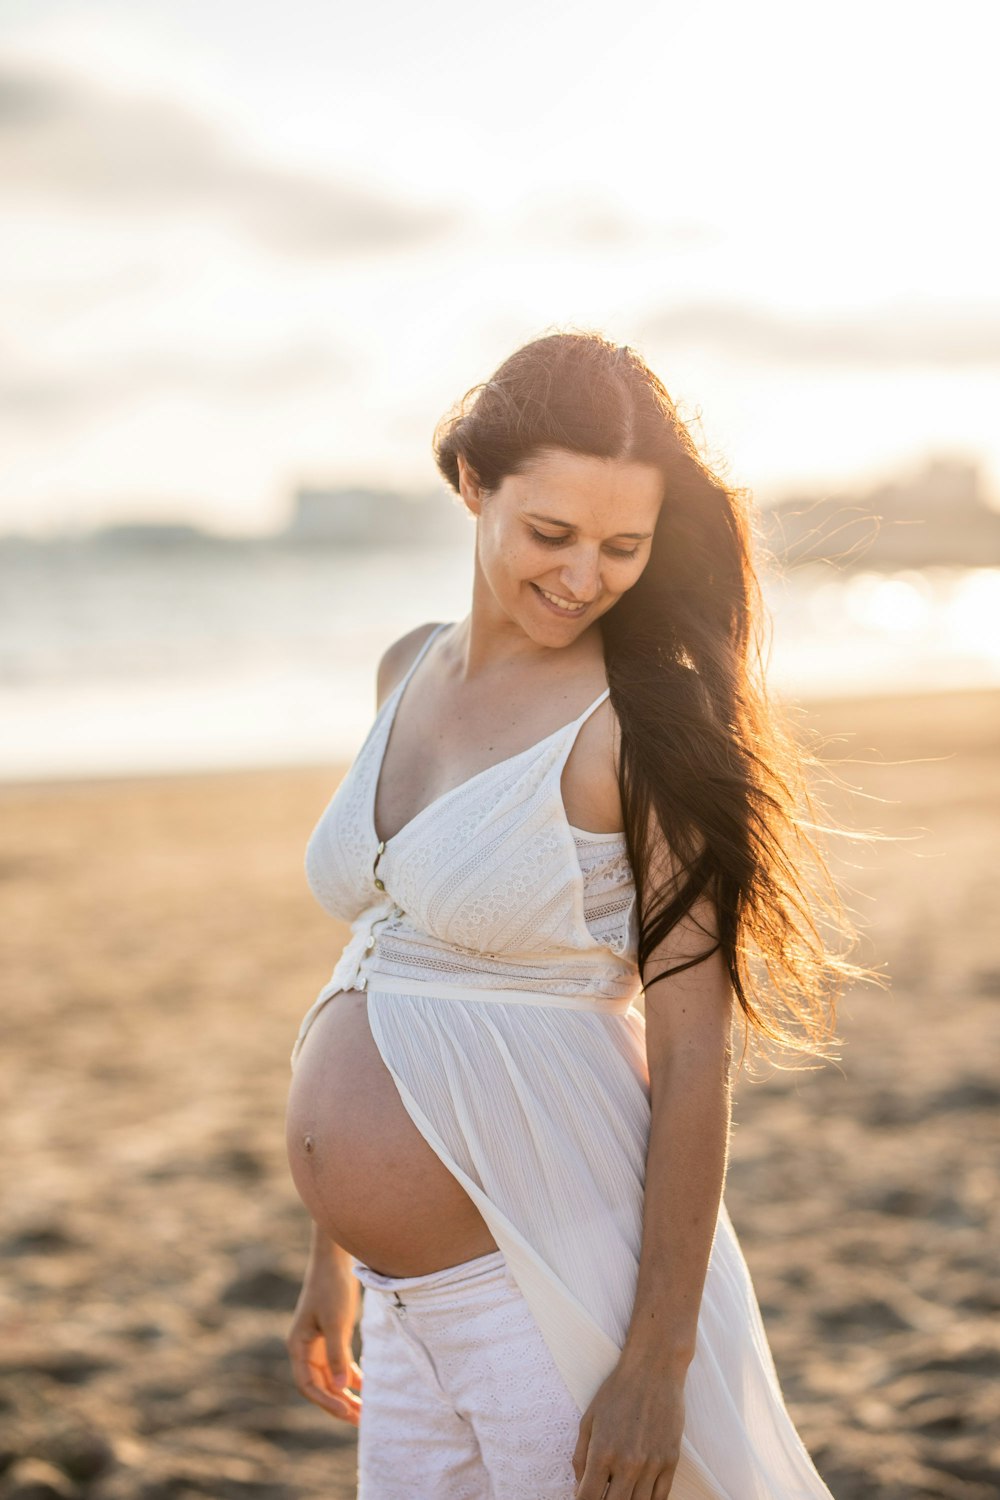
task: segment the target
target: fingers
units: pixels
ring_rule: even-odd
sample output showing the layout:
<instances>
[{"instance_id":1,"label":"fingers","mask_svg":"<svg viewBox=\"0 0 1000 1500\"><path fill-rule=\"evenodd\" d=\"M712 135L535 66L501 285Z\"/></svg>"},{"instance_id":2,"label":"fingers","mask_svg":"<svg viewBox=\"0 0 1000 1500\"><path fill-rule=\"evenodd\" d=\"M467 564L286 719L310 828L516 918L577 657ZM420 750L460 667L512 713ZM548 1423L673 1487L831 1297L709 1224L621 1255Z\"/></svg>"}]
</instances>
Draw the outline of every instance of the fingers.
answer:
<instances>
[{"instance_id":1,"label":"fingers","mask_svg":"<svg viewBox=\"0 0 1000 1500\"><path fill-rule=\"evenodd\" d=\"M331 1366L325 1341L321 1333L293 1329L287 1342L295 1387L303 1397L335 1417L356 1426L360 1423L361 1402L356 1392L361 1386L361 1371L353 1360L343 1363L337 1361Z\"/></svg>"},{"instance_id":2,"label":"fingers","mask_svg":"<svg viewBox=\"0 0 1000 1500\"><path fill-rule=\"evenodd\" d=\"M589 1409L584 1414L581 1420L577 1442L573 1453L571 1462L578 1485L582 1480L585 1470L593 1420Z\"/></svg>"},{"instance_id":3,"label":"fingers","mask_svg":"<svg viewBox=\"0 0 1000 1500\"><path fill-rule=\"evenodd\" d=\"M603 1500L611 1477L610 1465L596 1454L592 1445L588 1453L585 1465L578 1486L576 1500Z\"/></svg>"},{"instance_id":4,"label":"fingers","mask_svg":"<svg viewBox=\"0 0 1000 1500\"><path fill-rule=\"evenodd\" d=\"M581 1422L580 1433L572 1458L572 1464L578 1483L575 1500L668 1500L672 1487L675 1465L666 1468L632 1462L614 1453L608 1445L601 1446L593 1441L593 1418L588 1410Z\"/></svg>"},{"instance_id":5,"label":"fingers","mask_svg":"<svg viewBox=\"0 0 1000 1500\"><path fill-rule=\"evenodd\" d=\"M625 1466L614 1472L614 1462L606 1458L599 1460L589 1460L577 1491L576 1500L668 1500L673 1482L673 1473L639 1474Z\"/></svg>"},{"instance_id":6,"label":"fingers","mask_svg":"<svg viewBox=\"0 0 1000 1500\"><path fill-rule=\"evenodd\" d=\"M592 1442L593 1412L588 1408L581 1420L579 1435L572 1459L572 1464L578 1483L576 1500L603 1500L610 1478L610 1466L599 1457Z\"/></svg>"},{"instance_id":7,"label":"fingers","mask_svg":"<svg viewBox=\"0 0 1000 1500\"><path fill-rule=\"evenodd\" d=\"M671 1426L665 1430L646 1419L639 1422L635 1431L622 1431L622 1404L608 1411L608 1385L606 1381L582 1416L577 1441L572 1457L572 1467L577 1480L576 1500L669 1500L679 1459L683 1413L677 1402L671 1414ZM673 1425L678 1429L676 1443L669 1441Z\"/></svg>"},{"instance_id":8,"label":"fingers","mask_svg":"<svg viewBox=\"0 0 1000 1500\"><path fill-rule=\"evenodd\" d=\"M309 1362L309 1373L303 1385L299 1387L302 1394L331 1414L354 1425L359 1425L362 1404L357 1394L349 1386L349 1376L347 1371L330 1371L324 1360Z\"/></svg>"},{"instance_id":9,"label":"fingers","mask_svg":"<svg viewBox=\"0 0 1000 1500\"><path fill-rule=\"evenodd\" d=\"M645 1475L635 1481L632 1489L621 1491L633 1500L666 1500L670 1493L670 1487L673 1483L672 1476L661 1473L652 1473L652 1475ZM613 1492L609 1491L609 1500Z\"/></svg>"},{"instance_id":10,"label":"fingers","mask_svg":"<svg viewBox=\"0 0 1000 1500\"><path fill-rule=\"evenodd\" d=\"M353 1359L348 1356L342 1346L327 1336L325 1340L325 1346L327 1362L331 1371L343 1370L345 1378L341 1383L360 1392L362 1388L363 1375L360 1367ZM348 1361L344 1364L345 1356Z\"/></svg>"}]
</instances>

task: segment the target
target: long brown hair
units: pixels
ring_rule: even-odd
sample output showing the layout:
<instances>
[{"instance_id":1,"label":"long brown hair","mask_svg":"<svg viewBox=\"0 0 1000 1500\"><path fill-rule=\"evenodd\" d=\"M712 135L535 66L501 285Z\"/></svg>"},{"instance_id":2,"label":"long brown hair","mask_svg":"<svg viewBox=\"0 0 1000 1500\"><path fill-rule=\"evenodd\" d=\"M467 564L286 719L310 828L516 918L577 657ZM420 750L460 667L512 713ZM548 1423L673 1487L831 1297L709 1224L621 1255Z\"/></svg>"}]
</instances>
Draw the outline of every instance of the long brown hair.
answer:
<instances>
[{"instance_id":1,"label":"long brown hair","mask_svg":"<svg viewBox=\"0 0 1000 1500\"><path fill-rule=\"evenodd\" d=\"M488 381L472 388L435 428L433 448L439 471L459 493L458 454L462 454L488 494L548 448L655 466L663 475L663 500L647 565L636 584L601 618L606 670L622 739L618 769L627 844L638 896L639 968L701 897L710 897L717 915L718 939L705 953L656 977L651 984L721 951L748 1029L789 1049L822 1053L832 1041L838 992L846 982L877 977L832 948L817 919L852 946L857 937L812 831L821 826L806 769L819 763L795 738L785 713L769 699L763 664L767 618L754 561L756 511L748 491L727 485L705 464L663 384L637 353L593 331L556 332L528 343L504 361ZM652 875L651 820L661 829L674 861L674 874L657 884Z\"/></svg>"}]
</instances>

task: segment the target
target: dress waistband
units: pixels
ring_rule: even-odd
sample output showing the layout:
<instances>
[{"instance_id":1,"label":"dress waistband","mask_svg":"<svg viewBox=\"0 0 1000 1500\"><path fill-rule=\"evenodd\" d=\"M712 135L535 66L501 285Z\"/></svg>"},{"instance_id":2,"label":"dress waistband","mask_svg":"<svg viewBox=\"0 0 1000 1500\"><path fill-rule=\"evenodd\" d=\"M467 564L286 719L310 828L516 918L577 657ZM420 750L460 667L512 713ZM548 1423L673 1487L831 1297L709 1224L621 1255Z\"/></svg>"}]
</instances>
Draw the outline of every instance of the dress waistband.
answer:
<instances>
[{"instance_id":1,"label":"dress waistband","mask_svg":"<svg viewBox=\"0 0 1000 1500\"><path fill-rule=\"evenodd\" d=\"M498 1249L472 1259L431 1272L402 1277L396 1277L377 1272L363 1262L354 1259L352 1269L354 1276L367 1289L389 1292L396 1298L400 1293L408 1302L411 1298L428 1299L438 1292L451 1293L458 1288L493 1279L507 1279L508 1274L504 1254Z\"/></svg>"},{"instance_id":2,"label":"dress waistband","mask_svg":"<svg viewBox=\"0 0 1000 1500\"><path fill-rule=\"evenodd\" d=\"M471 985L460 985L405 978L375 972L369 974L366 989L369 994L393 994L468 1001L515 1004L586 1011L602 1014L625 1014L632 1005L634 996L612 997L588 995L561 995L518 989L477 988Z\"/></svg>"}]
</instances>

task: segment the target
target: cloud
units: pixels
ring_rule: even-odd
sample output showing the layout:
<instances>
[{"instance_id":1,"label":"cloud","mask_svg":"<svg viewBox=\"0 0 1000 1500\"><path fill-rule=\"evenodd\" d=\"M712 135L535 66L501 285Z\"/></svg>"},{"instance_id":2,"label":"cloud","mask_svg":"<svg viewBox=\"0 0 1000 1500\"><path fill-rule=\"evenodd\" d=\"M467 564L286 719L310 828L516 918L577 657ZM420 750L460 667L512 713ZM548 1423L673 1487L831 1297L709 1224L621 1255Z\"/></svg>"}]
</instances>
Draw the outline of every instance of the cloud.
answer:
<instances>
[{"instance_id":1,"label":"cloud","mask_svg":"<svg viewBox=\"0 0 1000 1500\"><path fill-rule=\"evenodd\" d=\"M48 199L92 212L107 210L132 214L222 214L242 224L254 237L290 254L334 257L405 249L448 234L460 223L453 208L419 205L383 196L348 181L282 170L247 156L196 115L168 101L109 93L86 81L66 75L0 68L0 184L5 197Z\"/></svg>"},{"instance_id":2,"label":"cloud","mask_svg":"<svg viewBox=\"0 0 1000 1500\"><path fill-rule=\"evenodd\" d=\"M974 366L1000 364L1000 307L952 306L931 303L891 306L871 314L818 318L793 318L727 304L705 303L688 307L666 309L646 315L641 321L641 336L660 343L693 344L713 348L729 356L793 364L885 367L905 365Z\"/></svg>"},{"instance_id":3,"label":"cloud","mask_svg":"<svg viewBox=\"0 0 1000 1500\"><path fill-rule=\"evenodd\" d=\"M175 391L225 397L279 393L307 385L344 383L355 370L349 362L326 347L302 345L249 359L246 355L224 359L151 354L121 361L104 370L42 374L27 371L8 373L0 380L0 403L10 415L29 421L76 419L104 407L140 397Z\"/></svg>"},{"instance_id":4,"label":"cloud","mask_svg":"<svg viewBox=\"0 0 1000 1500\"><path fill-rule=\"evenodd\" d=\"M566 189L551 182L526 194L518 204L511 228L520 241L528 234L536 242L563 248L604 250L627 249L632 246L656 247L668 253L706 249L723 238L720 230L708 224L690 220L661 224L637 216L596 190L585 193L574 187Z\"/></svg>"}]
</instances>

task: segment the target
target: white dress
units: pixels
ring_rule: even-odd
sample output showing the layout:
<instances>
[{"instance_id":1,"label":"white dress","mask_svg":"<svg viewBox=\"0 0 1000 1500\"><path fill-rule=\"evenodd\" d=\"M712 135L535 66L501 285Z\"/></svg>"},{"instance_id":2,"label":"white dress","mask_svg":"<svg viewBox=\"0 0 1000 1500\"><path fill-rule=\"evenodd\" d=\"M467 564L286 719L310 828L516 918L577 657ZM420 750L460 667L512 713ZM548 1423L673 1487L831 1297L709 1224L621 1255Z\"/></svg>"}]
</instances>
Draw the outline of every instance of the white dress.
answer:
<instances>
[{"instance_id":1,"label":"white dress","mask_svg":"<svg viewBox=\"0 0 1000 1500\"><path fill-rule=\"evenodd\" d=\"M518 1283L581 1413L617 1362L631 1316L640 1253L645 1163L650 1123L649 1084L637 962L635 891L622 834L596 835L570 826L559 789L561 773L580 726L607 696L607 689L576 721L437 798L390 839L380 843L374 825L375 795L385 747L401 695L432 640L446 626L437 626L380 710L355 761L313 831L306 855L307 878L316 897L331 914L352 924L352 936L331 976L302 1022L291 1065L317 1012L340 990L366 989L371 1033L412 1120L479 1209ZM785 1408L748 1270L724 1204L720 1207L700 1310L695 1353L685 1381L686 1428L671 1500L803 1500L829 1496Z\"/></svg>"}]
</instances>

